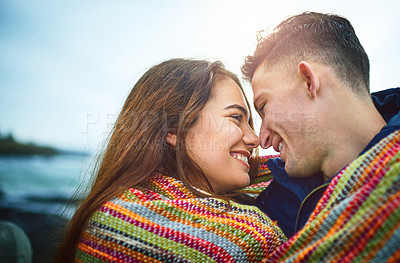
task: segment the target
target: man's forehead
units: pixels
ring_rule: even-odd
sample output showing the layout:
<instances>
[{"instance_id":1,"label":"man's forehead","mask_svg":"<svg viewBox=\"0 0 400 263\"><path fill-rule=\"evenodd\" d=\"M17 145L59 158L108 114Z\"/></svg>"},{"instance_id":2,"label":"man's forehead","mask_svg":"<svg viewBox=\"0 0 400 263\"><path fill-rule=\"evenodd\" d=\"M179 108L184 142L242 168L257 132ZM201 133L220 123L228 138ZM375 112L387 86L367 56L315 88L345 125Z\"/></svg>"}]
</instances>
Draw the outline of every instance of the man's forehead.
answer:
<instances>
[{"instance_id":1,"label":"man's forehead","mask_svg":"<svg viewBox=\"0 0 400 263\"><path fill-rule=\"evenodd\" d=\"M265 71L265 65L263 61L261 64L257 66L256 70L255 70L253 75L251 84L254 90L254 86L256 85L259 85L260 79L261 79L263 74Z\"/></svg>"},{"instance_id":2,"label":"man's forehead","mask_svg":"<svg viewBox=\"0 0 400 263\"><path fill-rule=\"evenodd\" d=\"M282 83L287 81L292 78L294 74L290 75L291 70L288 70L288 65L283 63L277 63L269 64L265 61L259 65L255 71L253 77L251 85L253 92L253 98L254 104L258 104L258 100L262 99L269 96L272 92L276 92L276 85L282 85Z\"/></svg>"},{"instance_id":3,"label":"man's forehead","mask_svg":"<svg viewBox=\"0 0 400 263\"><path fill-rule=\"evenodd\" d=\"M254 96L254 99L262 93L264 93L264 89L265 89L268 83L267 82L268 76L272 73L271 71L272 69L266 66L264 62L263 61L256 69L253 76L252 82L251 84Z\"/></svg>"},{"instance_id":4,"label":"man's forehead","mask_svg":"<svg viewBox=\"0 0 400 263\"><path fill-rule=\"evenodd\" d=\"M267 84L267 80L272 78L275 79L279 79L284 80L293 76L296 63L293 64L286 60L280 61L270 61L264 60L256 69L253 75L252 82L251 82L254 92L254 87L263 86Z\"/></svg>"}]
</instances>

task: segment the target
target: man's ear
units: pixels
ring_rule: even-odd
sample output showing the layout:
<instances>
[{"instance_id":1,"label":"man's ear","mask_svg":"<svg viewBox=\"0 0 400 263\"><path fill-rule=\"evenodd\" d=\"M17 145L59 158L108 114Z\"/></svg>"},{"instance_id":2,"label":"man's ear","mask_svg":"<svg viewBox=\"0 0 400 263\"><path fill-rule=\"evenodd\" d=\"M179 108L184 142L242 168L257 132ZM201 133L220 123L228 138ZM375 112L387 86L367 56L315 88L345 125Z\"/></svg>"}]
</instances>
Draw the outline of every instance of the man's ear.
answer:
<instances>
[{"instance_id":1,"label":"man's ear","mask_svg":"<svg viewBox=\"0 0 400 263\"><path fill-rule=\"evenodd\" d=\"M177 138L176 134L175 134L172 132L168 132L166 138L167 143L174 147L176 147L176 138Z\"/></svg>"},{"instance_id":2,"label":"man's ear","mask_svg":"<svg viewBox=\"0 0 400 263\"><path fill-rule=\"evenodd\" d=\"M303 77L307 84L308 88L307 92L310 98L313 99L316 97L318 92L319 92L320 86L320 82L318 76L314 70L312 69L311 65L304 61L299 62L299 71L301 76Z\"/></svg>"}]
</instances>

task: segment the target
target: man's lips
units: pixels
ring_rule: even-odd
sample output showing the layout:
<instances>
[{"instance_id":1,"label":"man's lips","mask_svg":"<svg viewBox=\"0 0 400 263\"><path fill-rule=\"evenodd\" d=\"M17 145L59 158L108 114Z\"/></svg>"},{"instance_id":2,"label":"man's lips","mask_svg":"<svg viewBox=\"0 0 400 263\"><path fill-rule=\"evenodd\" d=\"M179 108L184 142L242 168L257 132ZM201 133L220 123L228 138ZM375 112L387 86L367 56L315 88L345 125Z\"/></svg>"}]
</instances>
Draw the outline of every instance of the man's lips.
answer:
<instances>
[{"instance_id":1,"label":"man's lips","mask_svg":"<svg viewBox=\"0 0 400 263\"><path fill-rule=\"evenodd\" d=\"M276 152L280 152L282 150L283 144L284 142L282 138L281 138L274 140L274 142L272 144L273 148Z\"/></svg>"}]
</instances>

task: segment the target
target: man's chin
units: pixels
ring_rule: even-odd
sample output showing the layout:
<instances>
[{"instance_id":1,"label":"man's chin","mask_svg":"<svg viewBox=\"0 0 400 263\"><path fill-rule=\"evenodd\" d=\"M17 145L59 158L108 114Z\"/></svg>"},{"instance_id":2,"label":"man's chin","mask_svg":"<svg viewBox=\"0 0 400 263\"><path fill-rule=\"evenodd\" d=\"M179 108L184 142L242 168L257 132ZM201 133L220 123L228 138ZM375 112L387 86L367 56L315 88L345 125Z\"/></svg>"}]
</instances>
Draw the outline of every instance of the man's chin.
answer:
<instances>
[{"instance_id":1,"label":"man's chin","mask_svg":"<svg viewBox=\"0 0 400 263\"><path fill-rule=\"evenodd\" d=\"M294 166L287 162L285 162L285 164L284 168L289 177L293 178L297 178L304 177L302 174L304 173L298 169L295 169L298 167L294 167Z\"/></svg>"}]
</instances>

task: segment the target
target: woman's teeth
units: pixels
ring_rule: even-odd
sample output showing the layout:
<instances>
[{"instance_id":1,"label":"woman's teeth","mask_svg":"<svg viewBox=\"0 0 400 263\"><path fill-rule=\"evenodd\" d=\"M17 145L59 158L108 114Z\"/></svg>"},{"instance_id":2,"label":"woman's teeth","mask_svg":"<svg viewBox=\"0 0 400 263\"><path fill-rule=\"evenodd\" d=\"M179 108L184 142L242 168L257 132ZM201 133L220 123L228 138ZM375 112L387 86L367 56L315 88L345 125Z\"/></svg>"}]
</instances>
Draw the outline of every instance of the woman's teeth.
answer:
<instances>
[{"instance_id":1,"label":"woman's teeth","mask_svg":"<svg viewBox=\"0 0 400 263\"><path fill-rule=\"evenodd\" d=\"M281 141L278 146L278 148L279 152L280 152L283 146L283 142Z\"/></svg>"},{"instance_id":2,"label":"woman's teeth","mask_svg":"<svg viewBox=\"0 0 400 263\"><path fill-rule=\"evenodd\" d=\"M248 159L245 155L234 153L230 154L235 158L240 160L246 163L248 163Z\"/></svg>"}]
</instances>

